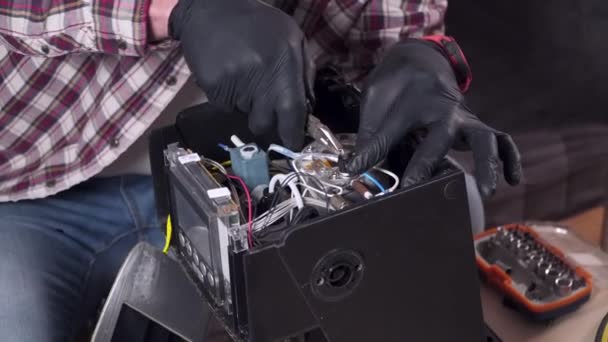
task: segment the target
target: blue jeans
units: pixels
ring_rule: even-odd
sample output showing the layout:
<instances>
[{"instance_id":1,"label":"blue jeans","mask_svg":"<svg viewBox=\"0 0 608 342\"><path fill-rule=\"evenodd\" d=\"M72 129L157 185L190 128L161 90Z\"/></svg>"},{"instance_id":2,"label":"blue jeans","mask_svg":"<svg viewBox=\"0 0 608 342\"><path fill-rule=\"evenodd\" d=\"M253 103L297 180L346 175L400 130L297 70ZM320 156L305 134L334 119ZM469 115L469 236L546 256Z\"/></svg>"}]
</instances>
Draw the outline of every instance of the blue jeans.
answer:
<instances>
[{"instance_id":1,"label":"blue jeans","mask_svg":"<svg viewBox=\"0 0 608 342\"><path fill-rule=\"evenodd\" d=\"M158 225L151 176L124 176L110 178L93 179L50 198L12 203L0 203L0 340L4 342L37 341L35 342L81 340L94 327L96 314L112 285L115 276L128 252L139 241L146 240L160 247L165 239Z\"/></svg>"}]
</instances>

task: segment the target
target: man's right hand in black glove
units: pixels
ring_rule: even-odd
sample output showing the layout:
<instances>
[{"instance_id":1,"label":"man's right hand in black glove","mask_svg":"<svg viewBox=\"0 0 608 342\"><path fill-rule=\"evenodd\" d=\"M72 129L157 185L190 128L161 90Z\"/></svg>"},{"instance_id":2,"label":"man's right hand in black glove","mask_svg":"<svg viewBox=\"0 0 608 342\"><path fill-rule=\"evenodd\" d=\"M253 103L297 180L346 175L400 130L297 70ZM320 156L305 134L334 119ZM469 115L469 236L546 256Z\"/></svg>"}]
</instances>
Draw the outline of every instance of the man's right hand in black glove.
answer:
<instances>
[{"instance_id":1,"label":"man's right hand in black glove","mask_svg":"<svg viewBox=\"0 0 608 342\"><path fill-rule=\"evenodd\" d=\"M495 130L481 121L466 107L457 77L449 59L437 44L417 39L409 39L393 46L368 78L363 95L357 151L344 167L348 173L358 174L369 169L384 159L393 148L409 134L424 131L426 136L417 148L403 175L401 185L409 186L429 179L450 149L471 150L475 161L475 173L480 193L485 197L490 197L496 189L502 161L503 175L509 184L516 185L520 182L522 172L519 150L508 134ZM455 43L450 48L456 54L461 51Z\"/></svg>"},{"instance_id":2,"label":"man's right hand in black glove","mask_svg":"<svg viewBox=\"0 0 608 342\"><path fill-rule=\"evenodd\" d=\"M300 148L304 141L307 108L306 99L313 96L312 89L314 68L305 51L305 36L298 26L290 17L279 10L255 0L180 0L173 10L169 19L169 32L172 38L180 41L186 61L194 75L198 84L206 93L211 103L228 109L249 113L249 127L254 134L262 134L276 128L284 144L291 149Z\"/></svg>"}]
</instances>

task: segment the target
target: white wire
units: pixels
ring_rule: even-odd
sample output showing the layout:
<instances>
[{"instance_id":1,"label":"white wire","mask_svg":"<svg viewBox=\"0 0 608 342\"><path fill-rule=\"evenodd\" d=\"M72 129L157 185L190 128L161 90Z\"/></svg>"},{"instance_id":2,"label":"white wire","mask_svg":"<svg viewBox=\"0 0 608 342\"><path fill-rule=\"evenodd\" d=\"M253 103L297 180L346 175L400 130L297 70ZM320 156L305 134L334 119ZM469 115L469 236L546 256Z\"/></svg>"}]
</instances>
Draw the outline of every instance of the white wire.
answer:
<instances>
[{"instance_id":1,"label":"white wire","mask_svg":"<svg viewBox=\"0 0 608 342\"><path fill-rule=\"evenodd\" d=\"M284 201L275 206L274 210L270 210L257 217L254 221L253 226L253 231L257 232L264 229L266 227L270 226L282 218L287 215L293 210L297 208L297 206L294 197ZM304 198L306 205L314 206L322 208L326 208L326 204L324 201L308 197ZM333 207L328 210L335 210Z\"/></svg>"},{"instance_id":2,"label":"white wire","mask_svg":"<svg viewBox=\"0 0 608 342\"><path fill-rule=\"evenodd\" d=\"M258 231L264 228L273 224L288 214L293 209L297 207L294 199L290 198L274 207L274 210L270 210L260 216L254 221L253 228L254 231Z\"/></svg>"},{"instance_id":3,"label":"white wire","mask_svg":"<svg viewBox=\"0 0 608 342\"><path fill-rule=\"evenodd\" d=\"M329 195L321 190L304 183L297 183L301 186L305 188L305 192L307 190L315 193L325 197L331 197L333 196Z\"/></svg>"},{"instance_id":4,"label":"white wire","mask_svg":"<svg viewBox=\"0 0 608 342\"><path fill-rule=\"evenodd\" d=\"M269 188L268 186L269 193L273 193L276 185L278 181L279 183L283 181L287 178L287 175L280 173L276 174L271 178L271 179L269 183Z\"/></svg>"},{"instance_id":5,"label":"white wire","mask_svg":"<svg viewBox=\"0 0 608 342\"><path fill-rule=\"evenodd\" d=\"M317 178L317 181L321 183L323 186L333 188L338 190L338 192L334 194L329 194L326 192L316 188L308 184L305 179L307 177L303 177L301 172L297 169L295 161L291 161L292 168L296 171L292 173L296 173L300 181L299 184L307 189L325 197L332 197L338 195L342 195L345 189L336 185L325 182ZM315 176L310 175L311 178Z\"/></svg>"},{"instance_id":6,"label":"white wire","mask_svg":"<svg viewBox=\"0 0 608 342\"><path fill-rule=\"evenodd\" d=\"M374 169L391 177L395 181L392 187L388 189L385 192L378 194L381 195L395 191L398 187L400 183L400 180L398 176L394 173L388 170L379 167L375 167Z\"/></svg>"},{"instance_id":7,"label":"white wire","mask_svg":"<svg viewBox=\"0 0 608 342\"><path fill-rule=\"evenodd\" d=\"M301 209L305 206L300 192L296 184L297 177L293 177L296 173L291 173L286 175L284 174L277 174L273 176L269 184L269 193L273 193L277 182L281 182L279 183L283 186L286 184L282 184L286 179L290 179L289 180L286 185L290 187L292 199L294 197L298 208Z\"/></svg>"},{"instance_id":8,"label":"white wire","mask_svg":"<svg viewBox=\"0 0 608 342\"><path fill-rule=\"evenodd\" d=\"M304 199L310 190L309 188L305 187L303 193L302 191L302 196ZM298 183L301 185L302 185L302 183Z\"/></svg>"},{"instance_id":9,"label":"white wire","mask_svg":"<svg viewBox=\"0 0 608 342\"><path fill-rule=\"evenodd\" d=\"M332 197L336 195L342 195L344 191L344 190L342 187L320 180L318 181L324 185L324 186L336 189L339 191L336 193L330 194L332 195L327 194L327 196Z\"/></svg>"}]
</instances>

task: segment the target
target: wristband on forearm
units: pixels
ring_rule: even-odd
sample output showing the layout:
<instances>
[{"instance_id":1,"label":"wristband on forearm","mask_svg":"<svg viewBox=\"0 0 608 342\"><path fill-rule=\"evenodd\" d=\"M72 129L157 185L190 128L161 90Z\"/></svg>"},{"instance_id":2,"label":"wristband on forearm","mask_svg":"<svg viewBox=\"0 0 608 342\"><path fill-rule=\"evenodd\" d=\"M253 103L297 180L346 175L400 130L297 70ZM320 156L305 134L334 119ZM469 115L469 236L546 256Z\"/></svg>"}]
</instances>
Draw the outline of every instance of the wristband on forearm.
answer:
<instances>
[{"instance_id":1,"label":"wristband on forearm","mask_svg":"<svg viewBox=\"0 0 608 342\"><path fill-rule=\"evenodd\" d=\"M454 71L455 76L461 91L464 93L469 89L472 81L472 72L468 62L462 50L454 38L449 36L437 35L432 35L430 36L426 36L421 39L432 42L439 47L444 56L448 59Z\"/></svg>"}]
</instances>

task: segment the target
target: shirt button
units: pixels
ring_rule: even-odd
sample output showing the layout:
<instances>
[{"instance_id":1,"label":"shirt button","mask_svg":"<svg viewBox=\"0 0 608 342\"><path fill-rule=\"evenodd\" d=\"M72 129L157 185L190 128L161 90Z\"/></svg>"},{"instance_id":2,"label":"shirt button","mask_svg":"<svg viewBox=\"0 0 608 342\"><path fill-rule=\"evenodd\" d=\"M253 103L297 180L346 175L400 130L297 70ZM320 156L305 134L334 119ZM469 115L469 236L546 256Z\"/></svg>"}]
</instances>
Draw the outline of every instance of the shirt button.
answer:
<instances>
[{"instance_id":1,"label":"shirt button","mask_svg":"<svg viewBox=\"0 0 608 342\"><path fill-rule=\"evenodd\" d=\"M44 54L48 54L50 51L49 47L47 45L43 45L41 48L41 50Z\"/></svg>"},{"instance_id":2,"label":"shirt button","mask_svg":"<svg viewBox=\"0 0 608 342\"><path fill-rule=\"evenodd\" d=\"M50 179L46 181L46 186L49 187L54 187L56 185L56 181L54 179Z\"/></svg>"},{"instance_id":3,"label":"shirt button","mask_svg":"<svg viewBox=\"0 0 608 342\"><path fill-rule=\"evenodd\" d=\"M115 148L119 146L120 145L120 141L118 137L113 138L110 142L110 146L113 148Z\"/></svg>"},{"instance_id":4,"label":"shirt button","mask_svg":"<svg viewBox=\"0 0 608 342\"><path fill-rule=\"evenodd\" d=\"M176 84L177 82L177 78L175 76L171 76L166 79L166 83L168 86L172 86Z\"/></svg>"},{"instance_id":5,"label":"shirt button","mask_svg":"<svg viewBox=\"0 0 608 342\"><path fill-rule=\"evenodd\" d=\"M119 39L117 43L117 45L120 50L124 50L127 49L127 45L126 41L125 41L121 39Z\"/></svg>"}]
</instances>

